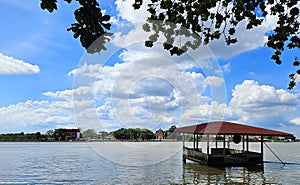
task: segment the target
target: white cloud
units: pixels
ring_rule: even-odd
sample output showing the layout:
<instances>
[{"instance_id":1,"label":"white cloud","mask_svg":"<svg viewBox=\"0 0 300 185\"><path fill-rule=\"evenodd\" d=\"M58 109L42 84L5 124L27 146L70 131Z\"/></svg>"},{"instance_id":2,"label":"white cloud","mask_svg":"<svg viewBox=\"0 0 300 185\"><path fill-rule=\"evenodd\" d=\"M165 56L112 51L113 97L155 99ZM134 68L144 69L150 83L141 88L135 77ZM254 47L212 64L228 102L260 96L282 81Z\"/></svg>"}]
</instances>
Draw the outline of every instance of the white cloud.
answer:
<instances>
[{"instance_id":1,"label":"white cloud","mask_svg":"<svg viewBox=\"0 0 300 185\"><path fill-rule=\"evenodd\" d=\"M184 66L170 60L170 56L163 57L159 52L154 52L154 57L151 52L144 53L135 48L141 48L137 46L127 48L120 56L125 63L116 64L113 66L102 66L94 63L90 65L85 63L77 69L70 72L69 75L73 75L81 81L85 81L87 86L81 86L74 88L73 97L75 93L84 87L93 90L86 91L89 99L95 101L97 106L93 108L89 107L89 111L81 111L77 116L77 120L93 126L92 121L83 121L86 120L92 120L87 118L89 113L92 118L115 126L118 125L136 126L141 125L153 128L158 124L170 124L175 122L179 119L175 112L188 106L195 105L199 101L203 101L208 99L201 96L201 93L205 91L207 84L204 77L201 73L191 72L185 72ZM52 97L70 99L71 92L67 91L47 92L43 94ZM186 59L185 64L189 64Z\"/></svg>"},{"instance_id":2,"label":"white cloud","mask_svg":"<svg viewBox=\"0 0 300 185\"><path fill-rule=\"evenodd\" d=\"M285 90L279 89L275 89L274 87L267 85L260 85L256 82L251 80L246 80L241 84L236 85L232 93L232 98L230 101L229 107L230 107L239 121L244 122L273 126L278 125L282 123L290 123L290 117L294 117L294 115L299 109L299 99L298 95L290 93Z\"/></svg>"},{"instance_id":3,"label":"white cloud","mask_svg":"<svg viewBox=\"0 0 300 185\"><path fill-rule=\"evenodd\" d=\"M30 130L43 131L42 129L49 128L55 128L57 124L71 124L76 125L72 112L73 108L71 102L59 101L55 101L51 102L47 101L29 101L31 100L25 102L21 102L17 104L6 107L0 107L0 114L1 118L0 123L2 131L8 131L8 132L16 130L26 131Z\"/></svg>"},{"instance_id":4,"label":"white cloud","mask_svg":"<svg viewBox=\"0 0 300 185\"><path fill-rule=\"evenodd\" d=\"M225 72L230 72L230 62L226 63L225 65L221 66L222 70Z\"/></svg>"},{"instance_id":5,"label":"white cloud","mask_svg":"<svg viewBox=\"0 0 300 185\"><path fill-rule=\"evenodd\" d=\"M232 118L233 113L231 109L225 104L224 103L220 104L214 101L210 103L205 103L194 106L191 107L184 112L181 117L181 121L185 124L195 124L198 122L202 122L218 120L226 120L230 118Z\"/></svg>"},{"instance_id":6,"label":"white cloud","mask_svg":"<svg viewBox=\"0 0 300 185\"><path fill-rule=\"evenodd\" d=\"M76 69L73 70L68 73L68 76L82 75L87 77L91 77L93 78L97 77L99 69L100 71L102 67L102 65L101 64L87 65L89 64L85 63L84 64Z\"/></svg>"},{"instance_id":7,"label":"white cloud","mask_svg":"<svg viewBox=\"0 0 300 185\"><path fill-rule=\"evenodd\" d=\"M15 59L12 57L6 56L0 53L0 66L1 66L0 70L0 74L35 74L40 72L40 70L39 66L30 64L25 62L21 60Z\"/></svg>"},{"instance_id":8,"label":"white cloud","mask_svg":"<svg viewBox=\"0 0 300 185\"><path fill-rule=\"evenodd\" d=\"M119 16L128 21L133 23L140 22L145 22L149 14L147 11L148 6L147 5L149 1L144 1L142 6L138 10L134 10L133 6L132 6L135 1L133 0L116 0L115 2L118 12L119 12L118 15Z\"/></svg>"},{"instance_id":9,"label":"white cloud","mask_svg":"<svg viewBox=\"0 0 300 185\"><path fill-rule=\"evenodd\" d=\"M216 76L208 76L206 79L207 83L211 86L220 86L224 85L225 81L224 83L224 79Z\"/></svg>"},{"instance_id":10,"label":"white cloud","mask_svg":"<svg viewBox=\"0 0 300 185\"><path fill-rule=\"evenodd\" d=\"M290 121L296 125L300 125L300 117L296 118L295 118Z\"/></svg>"},{"instance_id":11,"label":"white cloud","mask_svg":"<svg viewBox=\"0 0 300 185\"><path fill-rule=\"evenodd\" d=\"M89 109L91 111L82 111L78 116L80 120L91 120L86 118L80 119L89 115L95 119L99 118L109 125L120 125L135 126L142 125L153 128L160 124L169 124L178 122L180 114L190 107L195 106L201 103L206 103L212 99L202 95L210 84L212 89L219 86L225 81L221 77L222 72L214 59L215 66L210 65L213 57L210 52L204 49L201 56L197 51L198 55L196 59L188 56L172 57L163 49L159 47L145 48L144 43L145 36L141 29L134 29L126 35L116 34L111 43L126 49L117 57L113 60L121 59L125 63L118 63L113 66L103 66L106 62L106 57L96 57L91 56L83 57L83 64L77 69L70 72L69 75L74 75L75 79L81 82L85 82L83 86L91 87L94 91L89 91L90 95L96 102L96 107ZM57 92L44 94L59 97L69 93L63 92ZM200 69L199 71L205 71L205 75L210 77L206 80L204 75L198 72L193 71L189 72L189 69ZM77 91L81 86L75 86L74 90ZM203 61L201 60L208 57L209 59ZM100 54L103 55L113 55L112 54ZM88 125L88 121L83 121ZM206 69L201 70L202 67Z\"/></svg>"},{"instance_id":12,"label":"white cloud","mask_svg":"<svg viewBox=\"0 0 300 185\"><path fill-rule=\"evenodd\" d=\"M260 126L287 131L299 136L300 134L295 130L300 130L300 127L296 129L297 126L300 125L300 118L296 116L300 110L299 103L299 95L290 93L285 90L279 89L275 89L274 87L267 85L260 85L256 82L251 80L246 80L241 84L237 84L232 93L232 97L229 104L215 102L208 99L204 101L200 102L196 105L192 105L183 112L180 118L180 122L179 126L195 124L197 122L203 122L215 120L228 120L253 125ZM294 127L295 131L292 131Z\"/></svg>"},{"instance_id":13,"label":"white cloud","mask_svg":"<svg viewBox=\"0 0 300 185\"><path fill-rule=\"evenodd\" d=\"M72 89L73 90L67 90L52 92L53 91L44 92L43 95L48 97L55 98L63 99L68 100L77 100L79 99L87 96L93 94L93 87L91 86L80 86L80 87Z\"/></svg>"},{"instance_id":14,"label":"white cloud","mask_svg":"<svg viewBox=\"0 0 300 185\"><path fill-rule=\"evenodd\" d=\"M97 130L103 130L104 126L113 125L114 119L106 120L99 120L99 115L95 107L95 102L92 100L54 101L33 101L29 100L27 101L5 107L0 107L0 115L3 119L0 120L0 125L2 129L1 132L16 132L18 131L33 132L37 131L44 132L49 129L52 129L60 127L66 128L67 127L81 127L82 129L93 128ZM106 108L106 111L110 111L110 110Z\"/></svg>"},{"instance_id":15,"label":"white cloud","mask_svg":"<svg viewBox=\"0 0 300 185\"><path fill-rule=\"evenodd\" d=\"M233 27L237 30L234 36L239 41L235 44L228 46L226 43L224 38L222 37L221 39L210 42L208 46L209 46L217 58L230 58L238 54L259 48L264 46L267 40L267 38L266 33L269 32L274 29L277 23L278 17L270 14L268 14L261 25L252 29L246 29L246 25L248 24L248 21L246 20L241 21L238 25ZM266 11L270 12L270 6L267 6ZM231 24L227 24L227 28L230 28Z\"/></svg>"},{"instance_id":16,"label":"white cloud","mask_svg":"<svg viewBox=\"0 0 300 185\"><path fill-rule=\"evenodd\" d=\"M265 18L264 22L261 25L250 30L246 28L247 20L241 21L238 26L235 27L236 31L234 36L238 38L238 42L229 46L226 43L224 37L218 40L211 41L208 45L214 55L218 58L230 58L238 54L258 48L263 47L267 39L266 33L274 29L275 28L278 17L270 14L268 14ZM147 20L148 12L146 11L148 2L143 2L142 7L138 10L133 10L132 5L134 1L132 0L119 0L115 2L118 12L119 17L121 17L132 23L143 23ZM139 32L138 34L133 30L131 31L138 39L134 39L134 37L129 37L133 39L128 39L128 35L132 35L130 34L126 35L126 43L134 41L139 40L138 38L142 37L145 41L148 37L148 33L144 32L144 33ZM267 6L266 10L270 13L270 6ZM228 23L227 25L228 29L230 26ZM137 29L136 25L134 29Z\"/></svg>"},{"instance_id":17,"label":"white cloud","mask_svg":"<svg viewBox=\"0 0 300 185\"><path fill-rule=\"evenodd\" d=\"M286 106L295 106L299 104L299 100L297 95L296 94L292 94L285 90L281 89L276 89L272 86L266 85L260 85L256 82L252 80L245 80L242 84L236 85L235 88L232 93L233 98L231 99L230 104L232 106L241 108L256 107L263 107Z\"/></svg>"}]
</instances>

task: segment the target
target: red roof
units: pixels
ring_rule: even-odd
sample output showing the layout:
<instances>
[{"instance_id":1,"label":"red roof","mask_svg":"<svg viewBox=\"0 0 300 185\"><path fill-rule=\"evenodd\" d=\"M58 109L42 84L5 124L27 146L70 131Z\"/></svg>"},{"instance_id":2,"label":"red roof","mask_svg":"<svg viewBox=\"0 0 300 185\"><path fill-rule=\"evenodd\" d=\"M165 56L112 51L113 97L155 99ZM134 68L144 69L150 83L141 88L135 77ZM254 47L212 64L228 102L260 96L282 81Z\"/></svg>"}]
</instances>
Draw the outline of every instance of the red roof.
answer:
<instances>
[{"instance_id":1,"label":"red roof","mask_svg":"<svg viewBox=\"0 0 300 185\"><path fill-rule=\"evenodd\" d=\"M289 136L293 137L293 134L267 129L257 127L234 123L222 121L216 121L212 122L204 123L201 124L183 127L175 129L174 133L175 132L183 133L198 134L202 135L205 134L211 134L230 135L236 134L247 135L258 135L279 136Z\"/></svg>"}]
</instances>

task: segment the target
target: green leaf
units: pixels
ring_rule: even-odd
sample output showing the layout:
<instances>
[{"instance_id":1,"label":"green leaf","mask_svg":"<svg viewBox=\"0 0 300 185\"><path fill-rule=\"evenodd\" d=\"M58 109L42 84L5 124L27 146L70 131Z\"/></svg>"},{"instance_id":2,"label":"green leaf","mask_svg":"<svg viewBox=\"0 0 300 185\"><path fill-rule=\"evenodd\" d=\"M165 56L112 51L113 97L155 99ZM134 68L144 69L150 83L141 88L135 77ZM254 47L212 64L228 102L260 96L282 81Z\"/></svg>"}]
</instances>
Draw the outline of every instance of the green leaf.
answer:
<instances>
[{"instance_id":1,"label":"green leaf","mask_svg":"<svg viewBox=\"0 0 300 185\"><path fill-rule=\"evenodd\" d=\"M57 0L41 0L41 4L40 5L43 10L46 9L51 13L52 12L55 10L57 10Z\"/></svg>"},{"instance_id":2,"label":"green leaf","mask_svg":"<svg viewBox=\"0 0 300 185\"><path fill-rule=\"evenodd\" d=\"M110 16L108 15L104 15L101 20L104 21L109 21L110 20Z\"/></svg>"},{"instance_id":3,"label":"green leaf","mask_svg":"<svg viewBox=\"0 0 300 185\"><path fill-rule=\"evenodd\" d=\"M141 1L143 0L135 0L135 2L132 6L135 8L133 9L139 9L141 6L143 2Z\"/></svg>"},{"instance_id":4,"label":"green leaf","mask_svg":"<svg viewBox=\"0 0 300 185\"><path fill-rule=\"evenodd\" d=\"M295 7L290 10L290 14L291 16L295 16L299 15L299 8L297 7Z\"/></svg>"},{"instance_id":5,"label":"green leaf","mask_svg":"<svg viewBox=\"0 0 300 185\"><path fill-rule=\"evenodd\" d=\"M163 49L170 50L171 47L172 49L172 45L165 42L164 44L163 42L163 46L165 48Z\"/></svg>"},{"instance_id":6,"label":"green leaf","mask_svg":"<svg viewBox=\"0 0 300 185\"><path fill-rule=\"evenodd\" d=\"M147 23L145 23L145 25L144 23L142 27L144 31L148 32L152 31L150 29L150 25Z\"/></svg>"},{"instance_id":7,"label":"green leaf","mask_svg":"<svg viewBox=\"0 0 300 185\"><path fill-rule=\"evenodd\" d=\"M145 46L148 47L152 47L153 45L153 41L145 41Z\"/></svg>"},{"instance_id":8,"label":"green leaf","mask_svg":"<svg viewBox=\"0 0 300 185\"><path fill-rule=\"evenodd\" d=\"M230 28L228 31L229 34L232 35L234 34L236 30L234 29L236 28Z\"/></svg>"}]
</instances>

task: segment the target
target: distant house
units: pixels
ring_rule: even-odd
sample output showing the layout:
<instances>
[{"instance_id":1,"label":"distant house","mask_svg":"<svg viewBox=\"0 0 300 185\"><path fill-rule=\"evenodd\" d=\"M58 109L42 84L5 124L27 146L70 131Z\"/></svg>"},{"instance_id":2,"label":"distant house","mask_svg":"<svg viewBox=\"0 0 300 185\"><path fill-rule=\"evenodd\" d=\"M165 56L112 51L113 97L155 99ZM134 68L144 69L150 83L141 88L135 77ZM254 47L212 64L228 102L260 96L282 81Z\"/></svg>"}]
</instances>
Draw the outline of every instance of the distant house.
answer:
<instances>
[{"instance_id":1,"label":"distant house","mask_svg":"<svg viewBox=\"0 0 300 185\"><path fill-rule=\"evenodd\" d=\"M160 127L160 129L156 131L156 140L162 141L161 140L165 139L164 135L165 137L165 133Z\"/></svg>"},{"instance_id":2,"label":"distant house","mask_svg":"<svg viewBox=\"0 0 300 185\"><path fill-rule=\"evenodd\" d=\"M104 131L101 131L97 133L96 139L103 140L107 140L107 139L109 135L109 133Z\"/></svg>"},{"instance_id":3,"label":"distant house","mask_svg":"<svg viewBox=\"0 0 300 185\"><path fill-rule=\"evenodd\" d=\"M70 140L74 141L80 139L80 129L76 128L63 128L62 130L65 140Z\"/></svg>"}]
</instances>

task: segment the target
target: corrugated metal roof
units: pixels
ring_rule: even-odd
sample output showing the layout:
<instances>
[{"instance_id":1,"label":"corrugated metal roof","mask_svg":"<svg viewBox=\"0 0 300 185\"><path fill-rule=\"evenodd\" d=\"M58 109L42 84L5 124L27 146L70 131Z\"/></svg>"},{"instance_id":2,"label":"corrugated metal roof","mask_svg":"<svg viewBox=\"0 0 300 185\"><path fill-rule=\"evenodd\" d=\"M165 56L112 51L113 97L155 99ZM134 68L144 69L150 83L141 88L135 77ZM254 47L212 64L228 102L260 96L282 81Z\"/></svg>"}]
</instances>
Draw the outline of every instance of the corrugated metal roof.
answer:
<instances>
[{"instance_id":1,"label":"corrugated metal roof","mask_svg":"<svg viewBox=\"0 0 300 185\"><path fill-rule=\"evenodd\" d=\"M236 134L247 135L258 135L279 136L289 136L293 137L293 134L262 128L240 124L230 122L222 121L216 121L212 122L204 123L201 124L183 127L178 128L173 131L176 132L182 133L199 134L211 134L230 135Z\"/></svg>"}]
</instances>

